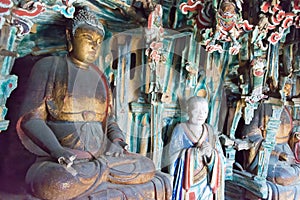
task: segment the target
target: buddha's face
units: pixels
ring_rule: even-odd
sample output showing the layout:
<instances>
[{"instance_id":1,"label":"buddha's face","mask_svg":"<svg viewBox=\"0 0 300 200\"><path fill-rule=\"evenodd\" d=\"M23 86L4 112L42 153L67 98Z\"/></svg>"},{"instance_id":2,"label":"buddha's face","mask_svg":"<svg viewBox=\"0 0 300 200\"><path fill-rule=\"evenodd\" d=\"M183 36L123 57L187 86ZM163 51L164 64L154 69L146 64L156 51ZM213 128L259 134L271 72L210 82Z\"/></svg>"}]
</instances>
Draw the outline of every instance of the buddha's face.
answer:
<instances>
[{"instance_id":1,"label":"buddha's face","mask_svg":"<svg viewBox=\"0 0 300 200\"><path fill-rule=\"evenodd\" d=\"M208 103L206 102L196 102L192 105L189 105L189 113L188 111L189 119L189 123L193 124L194 125L200 125L204 124L206 119L207 119L208 113Z\"/></svg>"},{"instance_id":2,"label":"buddha's face","mask_svg":"<svg viewBox=\"0 0 300 200\"><path fill-rule=\"evenodd\" d=\"M77 64L82 66L86 66L94 62L98 57L100 53L101 42L103 41L103 37L98 31L87 26L83 26L85 27L80 27L76 29L74 36L71 40L72 45L72 49L70 53L70 55L73 61Z\"/></svg>"}]
</instances>

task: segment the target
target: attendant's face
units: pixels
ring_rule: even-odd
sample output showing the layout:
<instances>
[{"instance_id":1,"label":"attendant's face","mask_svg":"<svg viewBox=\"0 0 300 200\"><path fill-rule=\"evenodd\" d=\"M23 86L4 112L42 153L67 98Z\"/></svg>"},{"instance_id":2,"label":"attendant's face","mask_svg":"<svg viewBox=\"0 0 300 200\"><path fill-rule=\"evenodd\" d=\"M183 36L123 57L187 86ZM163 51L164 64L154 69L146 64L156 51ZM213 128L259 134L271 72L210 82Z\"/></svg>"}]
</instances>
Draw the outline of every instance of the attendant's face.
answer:
<instances>
[{"instance_id":1,"label":"attendant's face","mask_svg":"<svg viewBox=\"0 0 300 200\"><path fill-rule=\"evenodd\" d=\"M76 29L74 36L72 40L72 46L73 48L70 54L73 58L80 62L88 64L93 63L98 57L100 53L101 42L103 41L103 36L97 31L93 29L86 27L80 27Z\"/></svg>"},{"instance_id":2,"label":"attendant's face","mask_svg":"<svg viewBox=\"0 0 300 200\"><path fill-rule=\"evenodd\" d=\"M204 124L207 118L208 114L208 103L206 102L197 102L192 105L189 105L189 114L188 112L189 118L189 123L193 124L194 125L200 125Z\"/></svg>"}]
</instances>

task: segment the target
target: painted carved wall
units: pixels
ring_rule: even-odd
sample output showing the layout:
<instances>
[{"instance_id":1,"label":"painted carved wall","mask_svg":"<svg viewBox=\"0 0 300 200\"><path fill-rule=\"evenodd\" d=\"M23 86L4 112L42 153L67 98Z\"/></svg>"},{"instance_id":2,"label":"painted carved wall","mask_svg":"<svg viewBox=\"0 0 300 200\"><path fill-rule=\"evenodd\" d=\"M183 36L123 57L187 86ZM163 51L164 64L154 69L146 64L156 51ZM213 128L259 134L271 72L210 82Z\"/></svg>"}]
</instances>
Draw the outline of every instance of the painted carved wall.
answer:
<instances>
[{"instance_id":1,"label":"painted carved wall","mask_svg":"<svg viewBox=\"0 0 300 200\"><path fill-rule=\"evenodd\" d=\"M165 165L162 161L162 154L175 124L186 119L186 100L192 95L206 96L210 104L208 123L212 125L219 131L227 161L226 174L228 199L239 199L234 192L241 187L250 197L263 198L277 197L274 191L278 191L279 196L294 199L288 192L300 190L299 173L292 174L285 180L281 180L284 167L292 169L299 168L298 151L299 114L300 22L300 1L259 1L251 0L245 1L211 0L163 1L121 1L117 0L103 1L1 1L1 35L0 42L1 70L0 79L1 89L0 130L5 131L8 127L6 100L17 86L17 78L11 71L15 60L30 55L38 58L51 54L66 54L64 26L64 19L72 17L76 4L89 6L105 24L108 33L103 45L102 54L97 63L110 81L114 96L114 102L117 121L124 132L131 151L146 155L154 161L158 170L163 169Z\"/></svg>"}]
</instances>

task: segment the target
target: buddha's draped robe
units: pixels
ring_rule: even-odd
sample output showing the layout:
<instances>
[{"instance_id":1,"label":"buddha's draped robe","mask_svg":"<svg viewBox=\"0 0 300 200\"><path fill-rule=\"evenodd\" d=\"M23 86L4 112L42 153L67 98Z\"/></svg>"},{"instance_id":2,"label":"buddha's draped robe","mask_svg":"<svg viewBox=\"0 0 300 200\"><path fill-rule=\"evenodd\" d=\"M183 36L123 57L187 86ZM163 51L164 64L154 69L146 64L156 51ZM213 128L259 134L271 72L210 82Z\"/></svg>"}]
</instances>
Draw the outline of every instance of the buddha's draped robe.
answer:
<instances>
[{"instance_id":1,"label":"buddha's draped robe","mask_svg":"<svg viewBox=\"0 0 300 200\"><path fill-rule=\"evenodd\" d=\"M67 199L89 197L111 199L125 197L129 199L169 199L171 188L168 177L161 173L155 171L154 163L149 159L140 155L124 151L124 157L114 157L112 152L108 152L108 148L112 141L124 142L124 136L111 114L111 93L104 75L96 66L90 66L86 69L78 68L67 56L63 57L45 57L38 61L33 68L28 85L28 91L24 100L23 114L18 123L17 130L22 142L27 149L38 156L37 160L30 168L27 173L26 180L35 196L44 199ZM61 146L77 155L73 165L69 167L63 166L50 156L49 148L34 136L41 134L45 137L55 137Z\"/></svg>"}]
</instances>

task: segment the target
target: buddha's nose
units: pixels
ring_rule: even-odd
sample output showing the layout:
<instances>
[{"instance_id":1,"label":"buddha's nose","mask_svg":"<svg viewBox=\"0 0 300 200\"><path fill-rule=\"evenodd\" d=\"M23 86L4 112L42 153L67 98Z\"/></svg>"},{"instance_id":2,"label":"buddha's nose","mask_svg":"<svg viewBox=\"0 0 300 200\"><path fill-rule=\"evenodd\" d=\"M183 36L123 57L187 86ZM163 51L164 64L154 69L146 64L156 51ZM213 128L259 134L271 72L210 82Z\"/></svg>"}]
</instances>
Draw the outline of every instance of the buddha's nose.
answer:
<instances>
[{"instance_id":1,"label":"buddha's nose","mask_svg":"<svg viewBox=\"0 0 300 200\"><path fill-rule=\"evenodd\" d=\"M98 45L97 41L92 41L91 44L92 44L92 48L95 50L99 47L99 43Z\"/></svg>"}]
</instances>

